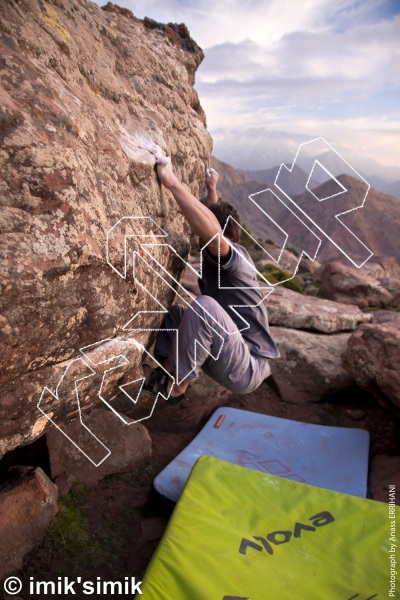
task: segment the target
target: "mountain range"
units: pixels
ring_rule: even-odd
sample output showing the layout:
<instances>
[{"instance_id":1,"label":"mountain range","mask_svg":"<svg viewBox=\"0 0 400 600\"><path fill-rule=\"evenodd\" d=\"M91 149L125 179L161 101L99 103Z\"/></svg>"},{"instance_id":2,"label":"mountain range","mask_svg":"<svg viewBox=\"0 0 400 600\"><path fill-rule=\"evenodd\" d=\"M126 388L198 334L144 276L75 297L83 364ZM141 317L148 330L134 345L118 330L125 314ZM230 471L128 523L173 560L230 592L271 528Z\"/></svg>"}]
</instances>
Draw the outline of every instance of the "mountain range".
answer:
<instances>
[{"instance_id":1,"label":"mountain range","mask_svg":"<svg viewBox=\"0 0 400 600\"><path fill-rule=\"evenodd\" d=\"M400 256L399 232L400 228L400 201L395 197L370 189L363 206L342 216L340 222L331 216L335 214L362 204L366 189L362 182L346 174L339 175L336 179L319 183L315 180L310 188L316 197L327 200L321 201L311 195L305 188L308 175L295 165L294 177L289 177L289 172L283 169L283 187L300 208L307 212L312 208L313 221L332 238L339 248L350 248L350 254L360 262L364 252L357 238L376 256ZM212 156L211 165L219 172L218 189L219 195L236 208L243 222L254 237L263 241L272 240L280 247L286 239L269 220L249 198L250 195L269 189L286 199L273 184L279 168L243 173ZM288 200L286 203L297 215L322 241L317 257L319 261L343 258L342 252ZM300 252L305 244L304 237L306 231L298 219L294 219L295 225L286 246L291 247ZM275 209L275 221L285 232L285 223L288 212L283 205ZM254 199L260 198L265 203L269 195L261 194ZM339 194L344 189L348 191L346 197Z\"/></svg>"}]
</instances>

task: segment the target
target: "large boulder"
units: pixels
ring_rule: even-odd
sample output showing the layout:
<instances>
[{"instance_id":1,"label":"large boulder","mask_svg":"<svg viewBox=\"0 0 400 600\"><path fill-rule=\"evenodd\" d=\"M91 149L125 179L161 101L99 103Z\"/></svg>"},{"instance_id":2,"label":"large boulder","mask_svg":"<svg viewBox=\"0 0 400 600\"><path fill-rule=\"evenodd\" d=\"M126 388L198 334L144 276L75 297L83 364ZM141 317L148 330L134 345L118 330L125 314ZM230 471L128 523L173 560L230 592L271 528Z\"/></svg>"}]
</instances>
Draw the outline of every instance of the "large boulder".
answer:
<instances>
[{"instance_id":1,"label":"large boulder","mask_svg":"<svg viewBox=\"0 0 400 600\"><path fill-rule=\"evenodd\" d=\"M1 376L0 455L35 439L46 430L50 422L37 407L45 386L45 413L59 424L78 414L77 392L82 409L99 402L100 385L109 402L120 393L118 386L141 376L139 368L143 346L149 346L163 316L152 295L167 309L175 296L157 264L155 272L144 264L139 235L147 235L142 241L160 243L163 228L175 253L165 245L152 248L153 256L177 279L189 248L190 231L169 192L161 188L154 169L154 157L138 146L153 140L172 156L177 174L197 196L201 193L212 143L193 83L195 71L204 56L183 25L163 25L153 21L136 19L130 11L108 4L105 11L89 0L59 0L55 1L23 0L1 3L1 45L3 84L0 94L0 197L1 264L0 351ZM140 311L133 328L123 327ZM132 275L133 252L136 251L135 280Z\"/></svg>"},{"instance_id":2,"label":"large boulder","mask_svg":"<svg viewBox=\"0 0 400 600\"><path fill-rule=\"evenodd\" d=\"M58 495L57 488L44 473L41 468L23 467L14 467L10 472L10 476L0 488L0 578L13 570L21 568L24 556L38 544L43 538L58 509L57 503Z\"/></svg>"},{"instance_id":3,"label":"large boulder","mask_svg":"<svg viewBox=\"0 0 400 600\"><path fill-rule=\"evenodd\" d=\"M372 315L363 313L358 306L331 301L301 294L278 285L266 299L270 324L288 328L313 330L325 333L332 333L353 330L361 323L372 321Z\"/></svg>"},{"instance_id":4,"label":"large boulder","mask_svg":"<svg viewBox=\"0 0 400 600\"><path fill-rule=\"evenodd\" d=\"M108 475L115 473L124 473L133 471L150 460L152 453L152 442L147 430L141 423L126 424L111 411L96 408L86 412L84 422L86 427L82 427L79 416L64 426L64 433L54 427L47 432L47 442L50 460L51 477L57 483L59 477L63 483L67 475L72 475L74 479L88 485L94 485ZM109 455L103 460L98 454L101 449L91 433L95 435L109 451ZM124 414L125 421L130 422ZM64 434L68 435L69 439Z\"/></svg>"},{"instance_id":5,"label":"large boulder","mask_svg":"<svg viewBox=\"0 0 400 600\"><path fill-rule=\"evenodd\" d=\"M377 323L362 325L354 331L348 341L348 345L342 357L342 363L347 372L353 377L359 386L368 390L383 404L387 405L389 400L400 408L400 330L397 324L391 322Z\"/></svg>"},{"instance_id":6,"label":"large boulder","mask_svg":"<svg viewBox=\"0 0 400 600\"><path fill-rule=\"evenodd\" d=\"M378 280L363 272L362 269L356 269L338 262L333 262L325 265L320 272L321 284L318 292L318 296L339 302L350 304L355 304L361 308L368 307L383 307L389 305L392 299L392 295L386 290Z\"/></svg>"},{"instance_id":7,"label":"large boulder","mask_svg":"<svg viewBox=\"0 0 400 600\"><path fill-rule=\"evenodd\" d=\"M383 287L391 291L400 290L400 265L396 257L374 257L362 267L364 273L369 275L379 280Z\"/></svg>"},{"instance_id":8,"label":"large boulder","mask_svg":"<svg viewBox=\"0 0 400 600\"><path fill-rule=\"evenodd\" d=\"M341 357L351 333L339 333L327 335L279 327L271 327L271 334L278 346L282 357L270 361L272 374L283 400L290 403L296 403L318 401L328 397L354 385L354 380L343 368L341 364Z\"/></svg>"}]
</instances>

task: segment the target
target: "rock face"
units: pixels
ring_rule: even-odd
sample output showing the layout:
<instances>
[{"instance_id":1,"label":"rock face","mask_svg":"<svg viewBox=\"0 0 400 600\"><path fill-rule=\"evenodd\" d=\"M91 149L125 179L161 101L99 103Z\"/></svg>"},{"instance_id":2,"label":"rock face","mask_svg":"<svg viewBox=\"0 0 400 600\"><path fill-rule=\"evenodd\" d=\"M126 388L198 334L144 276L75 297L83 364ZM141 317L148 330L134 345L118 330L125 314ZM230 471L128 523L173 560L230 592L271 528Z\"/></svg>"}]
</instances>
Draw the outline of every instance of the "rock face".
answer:
<instances>
[{"instance_id":1,"label":"rock face","mask_svg":"<svg viewBox=\"0 0 400 600\"><path fill-rule=\"evenodd\" d=\"M2 3L0 33L3 87L0 93L0 204L1 285L0 330L1 382L0 455L39 436L48 426L47 418L37 408L44 387L48 387L42 405L58 424L78 414L74 380L80 380L77 390L82 408L99 401L100 386L109 401L118 394L118 386L140 376L141 345L150 344L150 332L139 333L125 326L139 311L157 310L135 319L135 328L155 329L163 317L149 294L161 299L167 309L175 296L169 286L136 256L136 280L132 277L133 251L144 253L139 242L160 242L160 226L168 235L167 241L178 252L174 254L164 245L150 250L162 266L178 278L189 248L189 231L171 195L160 187L154 169L154 158L137 145L153 140L171 155L178 175L199 196L212 144L194 86L194 72L204 56L183 25L164 26L152 21L139 21L129 11L110 4L103 10L88 0L58 0L45 3L35 0ZM103 375L112 364L118 368Z\"/></svg>"},{"instance_id":2,"label":"rock face","mask_svg":"<svg viewBox=\"0 0 400 600\"><path fill-rule=\"evenodd\" d=\"M313 330L325 333L331 333L354 330L358 324L372 322L372 315L363 313L357 306L322 299L297 293L277 285L266 300L270 324L289 328Z\"/></svg>"},{"instance_id":3,"label":"rock face","mask_svg":"<svg viewBox=\"0 0 400 600\"><path fill-rule=\"evenodd\" d=\"M373 499L387 503L389 500L389 485L394 485L396 490L396 504L400 504L399 495L397 491L400 486L400 456L394 456L378 455L372 459L369 478L369 484Z\"/></svg>"},{"instance_id":4,"label":"rock face","mask_svg":"<svg viewBox=\"0 0 400 600\"><path fill-rule=\"evenodd\" d=\"M12 476L0 489L0 577L22 566L23 557L42 540L48 527L58 510L57 505L58 492L57 488L48 478L40 468L33 469L29 467L13 468Z\"/></svg>"},{"instance_id":5,"label":"rock face","mask_svg":"<svg viewBox=\"0 0 400 600\"><path fill-rule=\"evenodd\" d=\"M343 366L354 379L359 386L366 389L377 397L383 404L387 404L388 399L400 408L400 329L393 321L381 324L372 324L362 325L353 333L349 339L347 348L342 357Z\"/></svg>"},{"instance_id":6,"label":"rock face","mask_svg":"<svg viewBox=\"0 0 400 600\"><path fill-rule=\"evenodd\" d=\"M378 280L364 273L360 270L342 264L338 262L333 262L325 265L321 273L321 284L318 292L318 296L339 302L354 304L362 308L367 306L378 307L382 307L386 306L391 302L392 298L391 294L382 286Z\"/></svg>"},{"instance_id":7,"label":"rock face","mask_svg":"<svg viewBox=\"0 0 400 600\"><path fill-rule=\"evenodd\" d=\"M349 333L339 333L327 335L313 333L280 327L271 327L271 334L280 349L281 358L270 361L272 374L282 397L286 402L295 403L317 401L354 385L354 379L341 367L341 356L345 349L350 335Z\"/></svg>"},{"instance_id":8,"label":"rock face","mask_svg":"<svg viewBox=\"0 0 400 600\"><path fill-rule=\"evenodd\" d=\"M152 448L151 440L146 428L139 423L126 426L113 412L95 408L86 415L85 423L93 433L110 451L109 457L97 466L89 461L77 446L69 442L57 428L53 427L46 433L50 459L51 477L56 481L61 476L63 481L68 473L77 480L90 485L94 485L109 474L133 471L151 458ZM96 457L96 446L92 444L89 432L82 433L78 417L66 425L64 429L70 438L95 460Z\"/></svg>"}]
</instances>

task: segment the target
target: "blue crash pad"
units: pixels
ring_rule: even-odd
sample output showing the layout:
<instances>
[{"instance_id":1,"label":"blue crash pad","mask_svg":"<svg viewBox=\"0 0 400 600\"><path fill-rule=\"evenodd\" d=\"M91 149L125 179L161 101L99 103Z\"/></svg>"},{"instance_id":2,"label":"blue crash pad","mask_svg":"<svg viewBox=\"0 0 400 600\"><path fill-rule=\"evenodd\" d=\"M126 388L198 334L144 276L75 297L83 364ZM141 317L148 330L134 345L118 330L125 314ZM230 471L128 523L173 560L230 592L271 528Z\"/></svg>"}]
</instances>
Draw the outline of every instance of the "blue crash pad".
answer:
<instances>
[{"instance_id":1,"label":"blue crash pad","mask_svg":"<svg viewBox=\"0 0 400 600\"><path fill-rule=\"evenodd\" d=\"M217 410L196 437L154 480L154 487L157 492L169 500L177 503L195 461L201 456L208 455L255 470L282 477L290 480L365 498L367 489L369 434L366 430L308 424L232 408L223 407Z\"/></svg>"}]
</instances>

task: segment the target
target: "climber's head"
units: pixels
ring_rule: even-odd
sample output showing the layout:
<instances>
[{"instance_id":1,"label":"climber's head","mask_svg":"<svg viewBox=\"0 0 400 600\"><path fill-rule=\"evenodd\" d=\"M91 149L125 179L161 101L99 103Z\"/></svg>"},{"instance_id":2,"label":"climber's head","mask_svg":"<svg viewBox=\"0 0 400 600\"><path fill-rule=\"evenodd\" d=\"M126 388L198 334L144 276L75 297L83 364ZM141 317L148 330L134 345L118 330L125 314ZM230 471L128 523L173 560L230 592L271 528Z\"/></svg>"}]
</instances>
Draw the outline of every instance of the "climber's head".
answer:
<instances>
[{"instance_id":1,"label":"climber's head","mask_svg":"<svg viewBox=\"0 0 400 600\"><path fill-rule=\"evenodd\" d=\"M224 236L235 243L239 243L241 235L241 230L239 226L240 219L238 213L234 207L228 203L220 200L218 203L209 206L209 210L215 215L224 232Z\"/></svg>"}]
</instances>

